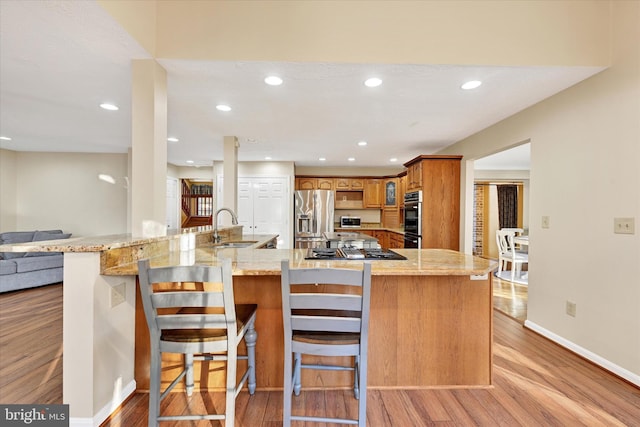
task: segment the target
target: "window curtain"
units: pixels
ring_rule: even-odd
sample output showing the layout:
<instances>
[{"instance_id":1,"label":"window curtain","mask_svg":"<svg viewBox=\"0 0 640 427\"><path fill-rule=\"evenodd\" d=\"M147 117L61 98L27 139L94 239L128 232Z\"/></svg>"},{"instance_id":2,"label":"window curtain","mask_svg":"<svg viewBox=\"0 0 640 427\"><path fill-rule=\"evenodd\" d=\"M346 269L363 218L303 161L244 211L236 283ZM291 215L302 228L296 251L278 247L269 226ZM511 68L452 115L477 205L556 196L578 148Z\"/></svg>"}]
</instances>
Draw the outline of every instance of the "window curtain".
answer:
<instances>
[{"instance_id":1,"label":"window curtain","mask_svg":"<svg viewBox=\"0 0 640 427\"><path fill-rule=\"evenodd\" d=\"M499 228L517 228L518 208L518 190L516 185L497 185L498 203Z\"/></svg>"}]
</instances>

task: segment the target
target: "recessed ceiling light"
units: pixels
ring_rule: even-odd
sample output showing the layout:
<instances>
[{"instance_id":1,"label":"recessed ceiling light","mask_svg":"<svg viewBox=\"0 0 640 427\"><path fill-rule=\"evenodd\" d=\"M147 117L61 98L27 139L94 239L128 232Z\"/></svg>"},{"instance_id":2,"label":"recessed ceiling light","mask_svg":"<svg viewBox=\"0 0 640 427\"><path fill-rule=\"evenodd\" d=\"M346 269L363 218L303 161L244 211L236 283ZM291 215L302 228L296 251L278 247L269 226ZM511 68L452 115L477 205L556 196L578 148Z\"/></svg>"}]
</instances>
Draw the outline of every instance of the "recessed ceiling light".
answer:
<instances>
[{"instance_id":1,"label":"recessed ceiling light","mask_svg":"<svg viewBox=\"0 0 640 427\"><path fill-rule=\"evenodd\" d=\"M354 162L356 159L353 157L349 157L347 160L350 162Z\"/></svg>"},{"instance_id":2,"label":"recessed ceiling light","mask_svg":"<svg viewBox=\"0 0 640 427\"><path fill-rule=\"evenodd\" d=\"M267 157L266 155L265 160L272 160L272 157L268 156Z\"/></svg>"},{"instance_id":3,"label":"recessed ceiling light","mask_svg":"<svg viewBox=\"0 0 640 427\"><path fill-rule=\"evenodd\" d=\"M269 76L264 79L264 81L265 83L272 86L278 86L282 84L284 82L283 81L280 77L276 76Z\"/></svg>"},{"instance_id":4,"label":"recessed ceiling light","mask_svg":"<svg viewBox=\"0 0 640 427\"><path fill-rule=\"evenodd\" d=\"M398 159L396 158L390 158L389 161L392 162L397 162Z\"/></svg>"},{"instance_id":5,"label":"recessed ceiling light","mask_svg":"<svg viewBox=\"0 0 640 427\"><path fill-rule=\"evenodd\" d=\"M192 164L195 162L192 160L187 160L186 163L188 164Z\"/></svg>"},{"instance_id":6,"label":"recessed ceiling light","mask_svg":"<svg viewBox=\"0 0 640 427\"><path fill-rule=\"evenodd\" d=\"M478 87L482 84L482 82L477 80L473 80L465 83L461 86L461 89L467 90L474 89Z\"/></svg>"},{"instance_id":7,"label":"recessed ceiling light","mask_svg":"<svg viewBox=\"0 0 640 427\"><path fill-rule=\"evenodd\" d=\"M222 111L226 112L231 111L231 107L227 105L221 104L220 104L216 106L216 109L220 110L218 111Z\"/></svg>"},{"instance_id":8,"label":"recessed ceiling light","mask_svg":"<svg viewBox=\"0 0 640 427\"><path fill-rule=\"evenodd\" d=\"M0 140L11 141L12 139L12 138L4 136L0 136Z\"/></svg>"},{"instance_id":9,"label":"recessed ceiling light","mask_svg":"<svg viewBox=\"0 0 640 427\"><path fill-rule=\"evenodd\" d=\"M174 137L169 137L168 136L167 141L172 142L179 142L179 139Z\"/></svg>"},{"instance_id":10,"label":"recessed ceiling light","mask_svg":"<svg viewBox=\"0 0 640 427\"><path fill-rule=\"evenodd\" d=\"M379 78L375 77L367 79L364 83L366 87L376 87L381 85L382 84L382 80Z\"/></svg>"},{"instance_id":11,"label":"recessed ceiling light","mask_svg":"<svg viewBox=\"0 0 640 427\"><path fill-rule=\"evenodd\" d=\"M325 157L321 157L317 160L322 161L326 161L326 158Z\"/></svg>"},{"instance_id":12,"label":"recessed ceiling light","mask_svg":"<svg viewBox=\"0 0 640 427\"><path fill-rule=\"evenodd\" d=\"M366 146L367 144L367 142L365 141L360 141L356 144L358 144L358 146Z\"/></svg>"},{"instance_id":13,"label":"recessed ceiling light","mask_svg":"<svg viewBox=\"0 0 640 427\"><path fill-rule=\"evenodd\" d=\"M106 110L112 111L116 111L119 110L119 106L118 108L116 105L108 103L102 103L101 105L100 103L100 107Z\"/></svg>"}]
</instances>

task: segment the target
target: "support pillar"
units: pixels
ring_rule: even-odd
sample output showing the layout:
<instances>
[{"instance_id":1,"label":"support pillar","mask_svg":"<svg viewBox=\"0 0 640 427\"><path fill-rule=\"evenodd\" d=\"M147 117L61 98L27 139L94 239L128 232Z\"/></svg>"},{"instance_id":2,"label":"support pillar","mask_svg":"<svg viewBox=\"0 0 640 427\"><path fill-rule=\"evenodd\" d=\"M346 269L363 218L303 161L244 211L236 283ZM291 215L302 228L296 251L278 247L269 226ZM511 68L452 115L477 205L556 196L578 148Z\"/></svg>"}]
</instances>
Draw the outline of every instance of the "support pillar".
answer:
<instances>
[{"instance_id":1,"label":"support pillar","mask_svg":"<svg viewBox=\"0 0 640 427\"><path fill-rule=\"evenodd\" d=\"M237 137L233 136L224 136L223 141L223 202L218 204L217 208L226 207L231 209L237 213L237 192L238 166L237 153L239 145ZM225 214L221 214L219 225L231 225L231 219L229 215Z\"/></svg>"},{"instance_id":2,"label":"support pillar","mask_svg":"<svg viewBox=\"0 0 640 427\"><path fill-rule=\"evenodd\" d=\"M166 235L166 186L167 164L167 80L166 71L154 59L132 60L132 153L131 157L132 169L130 184L131 192L131 235L138 237L153 237Z\"/></svg>"}]
</instances>

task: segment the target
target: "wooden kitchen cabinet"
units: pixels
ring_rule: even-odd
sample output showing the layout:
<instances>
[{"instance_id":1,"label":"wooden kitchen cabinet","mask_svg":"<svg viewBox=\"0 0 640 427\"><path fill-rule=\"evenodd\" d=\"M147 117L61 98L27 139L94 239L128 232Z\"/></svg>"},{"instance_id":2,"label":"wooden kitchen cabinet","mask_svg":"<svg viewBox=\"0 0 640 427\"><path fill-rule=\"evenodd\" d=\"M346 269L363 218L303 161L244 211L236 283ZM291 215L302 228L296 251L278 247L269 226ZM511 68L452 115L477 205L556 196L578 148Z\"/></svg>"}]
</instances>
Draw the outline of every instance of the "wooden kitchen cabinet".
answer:
<instances>
[{"instance_id":1,"label":"wooden kitchen cabinet","mask_svg":"<svg viewBox=\"0 0 640 427\"><path fill-rule=\"evenodd\" d=\"M364 200L364 208L381 208L383 200L382 199L382 189L383 179L365 179L365 185L363 198Z\"/></svg>"},{"instance_id":2,"label":"wooden kitchen cabinet","mask_svg":"<svg viewBox=\"0 0 640 427\"><path fill-rule=\"evenodd\" d=\"M404 237L402 234L393 232L387 232L389 245L388 247L392 249L395 248L404 248Z\"/></svg>"},{"instance_id":3,"label":"wooden kitchen cabinet","mask_svg":"<svg viewBox=\"0 0 640 427\"><path fill-rule=\"evenodd\" d=\"M405 172L405 174L399 177L398 180L398 203L400 208L402 209L403 207L404 200L404 196L406 192L407 175Z\"/></svg>"},{"instance_id":4,"label":"wooden kitchen cabinet","mask_svg":"<svg viewBox=\"0 0 640 427\"><path fill-rule=\"evenodd\" d=\"M334 188L333 179L329 178L318 178L317 181L317 188L315 189L326 190L333 190Z\"/></svg>"},{"instance_id":5,"label":"wooden kitchen cabinet","mask_svg":"<svg viewBox=\"0 0 640 427\"><path fill-rule=\"evenodd\" d=\"M409 162L407 168L407 179L406 186L407 191L414 191L422 189L422 161L418 161L414 163Z\"/></svg>"},{"instance_id":6,"label":"wooden kitchen cabinet","mask_svg":"<svg viewBox=\"0 0 640 427\"><path fill-rule=\"evenodd\" d=\"M295 184L296 190L314 190L317 184L317 179L313 178L296 178L295 180Z\"/></svg>"},{"instance_id":7,"label":"wooden kitchen cabinet","mask_svg":"<svg viewBox=\"0 0 640 427\"><path fill-rule=\"evenodd\" d=\"M398 194L398 178L385 178L383 185L383 204L385 209L390 208L395 208L399 205Z\"/></svg>"},{"instance_id":8,"label":"wooden kitchen cabinet","mask_svg":"<svg viewBox=\"0 0 640 427\"><path fill-rule=\"evenodd\" d=\"M460 172L462 156L448 155L421 155L404 164L407 169L407 191L422 190L422 248L438 248L459 250L460 198ZM416 186L419 181L420 185ZM413 187L409 186L413 183Z\"/></svg>"},{"instance_id":9,"label":"wooden kitchen cabinet","mask_svg":"<svg viewBox=\"0 0 640 427\"><path fill-rule=\"evenodd\" d=\"M301 177L295 179L295 185L297 190L314 190L318 189L325 190L334 190L334 180L331 178L327 178Z\"/></svg>"},{"instance_id":10,"label":"wooden kitchen cabinet","mask_svg":"<svg viewBox=\"0 0 640 427\"><path fill-rule=\"evenodd\" d=\"M382 212L382 225L387 228L400 228L400 212L398 208L389 208L385 207Z\"/></svg>"},{"instance_id":11,"label":"wooden kitchen cabinet","mask_svg":"<svg viewBox=\"0 0 640 427\"><path fill-rule=\"evenodd\" d=\"M335 190L364 190L364 179L358 178L352 178L343 177L339 178L334 178L334 186Z\"/></svg>"}]
</instances>

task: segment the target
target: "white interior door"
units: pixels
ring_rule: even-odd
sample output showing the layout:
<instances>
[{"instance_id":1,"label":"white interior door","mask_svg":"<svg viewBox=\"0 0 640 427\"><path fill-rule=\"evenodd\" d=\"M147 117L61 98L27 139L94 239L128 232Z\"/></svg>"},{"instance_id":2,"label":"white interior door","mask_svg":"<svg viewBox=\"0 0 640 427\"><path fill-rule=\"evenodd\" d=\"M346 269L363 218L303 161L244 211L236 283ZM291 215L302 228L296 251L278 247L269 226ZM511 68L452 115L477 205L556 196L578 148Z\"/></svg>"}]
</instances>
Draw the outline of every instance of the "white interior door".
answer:
<instances>
[{"instance_id":1,"label":"white interior door","mask_svg":"<svg viewBox=\"0 0 640 427\"><path fill-rule=\"evenodd\" d=\"M168 229L179 229L179 206L178 183L178 179L169 177L167 179L166 208L166 223Z\"/></svg>"},{"instance_id":2,"label":"white interior door","mask_svg":"<svg viewBox=\"0 0 640 427\"><path fill-rule=\"evenodd\" d=\"M288 188L288 177L238 177L238 189L237 212L239 224L243 226L244 233L267 234L278 234L278 248L290 248L290 232L291 224L290 220L292 200ZM222 200L222 176L218 175L218 200Z\"/></svg>"}]
</instances>

